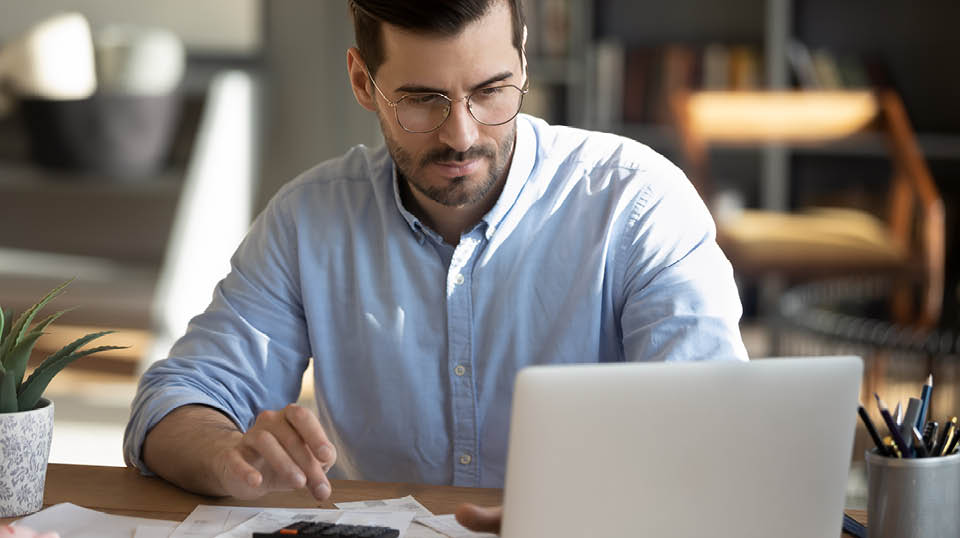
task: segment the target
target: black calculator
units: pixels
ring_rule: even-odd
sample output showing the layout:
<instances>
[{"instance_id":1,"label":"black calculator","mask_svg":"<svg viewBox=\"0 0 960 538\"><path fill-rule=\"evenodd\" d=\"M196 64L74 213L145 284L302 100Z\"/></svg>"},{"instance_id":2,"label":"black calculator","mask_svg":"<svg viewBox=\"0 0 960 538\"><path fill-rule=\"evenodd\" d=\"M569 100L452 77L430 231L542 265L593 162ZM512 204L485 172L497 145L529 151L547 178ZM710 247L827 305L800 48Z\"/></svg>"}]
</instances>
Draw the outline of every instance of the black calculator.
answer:
<instances>
[{"instance_id":1,"label":"black calculator","mask_svg":"<svg viewBox=\"0 0 960 538\"><path fill-rule=\"evenodd\" d=\"M337 524L325 522L298 521L271 533L253 533L253 538L288 538L292 536L334 538L396 538L400 535L399 530L390 527L359 525Z\"/></svg>"}]
</instances>

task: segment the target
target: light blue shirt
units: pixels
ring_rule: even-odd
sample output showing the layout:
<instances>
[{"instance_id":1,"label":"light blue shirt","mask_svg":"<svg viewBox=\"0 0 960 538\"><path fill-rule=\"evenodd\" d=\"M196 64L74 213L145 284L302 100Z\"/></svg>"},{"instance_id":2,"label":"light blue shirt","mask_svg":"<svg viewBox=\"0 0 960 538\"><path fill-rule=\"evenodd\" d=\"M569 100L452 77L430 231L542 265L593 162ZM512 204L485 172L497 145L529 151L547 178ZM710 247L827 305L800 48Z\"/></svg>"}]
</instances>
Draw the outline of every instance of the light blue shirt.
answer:
<instances>
[{"instance_id":1,"label":"light blue shirt","mask_svg":"<svg viewBox=\"0 0 960 538\"><path fill-rule=\"evenodd\" d=\"M394 164L385 148L356 147L343 156L318 165L283 187L259 216L231 261L231 272L216 287L209 309L195 318L165 360L156 363L142 376L124 441L126 460L147 473L140 452L146 432L171 410L187 404L204 404L221 410L244 430L260 411L280 408L296 400L311 356L320 419L340 455L330 477L490 487L503 486L513 383L518 369L532 364L720 359L747 360L738 327L741 307L729 262L716 244L713 220L681 170L644 145L623 137L555 126L521 114L513 159L505 186L493 209L453 247L406 210L400 200Z\"/></svg>"}]
</instances>

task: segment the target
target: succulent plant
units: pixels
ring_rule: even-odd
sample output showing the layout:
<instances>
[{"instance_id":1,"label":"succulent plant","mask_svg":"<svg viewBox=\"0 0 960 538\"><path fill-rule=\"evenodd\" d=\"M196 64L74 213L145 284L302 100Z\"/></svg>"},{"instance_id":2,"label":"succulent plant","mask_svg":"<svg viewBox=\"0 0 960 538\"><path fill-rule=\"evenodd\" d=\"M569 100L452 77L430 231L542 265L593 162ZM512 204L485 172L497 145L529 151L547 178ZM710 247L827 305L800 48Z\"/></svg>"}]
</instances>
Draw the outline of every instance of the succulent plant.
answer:
<instances>
[{"instance_id":1,"label":"succulent plant","mask_svg":"<svg viewBox=\"0 0 960 538\"><path fill-rule=\"evenodd\" d=\"M36 407L45 389L54 376L70 363L82 357L103 351L115 349L124 349L126 346L103 346L85 349L79 349L90 342L114 331L106 331L88 334L72 342L49 356L24 380L27 365L35 344L47 327L68 310L60 311L41 320L31 327L31 323L42 308L65 289L73 281L71 279L51 291L36 304L24 312L14 322L11 313L0 308L0 413L9 413L32 410Z\"/></svg>"}]
</instances>

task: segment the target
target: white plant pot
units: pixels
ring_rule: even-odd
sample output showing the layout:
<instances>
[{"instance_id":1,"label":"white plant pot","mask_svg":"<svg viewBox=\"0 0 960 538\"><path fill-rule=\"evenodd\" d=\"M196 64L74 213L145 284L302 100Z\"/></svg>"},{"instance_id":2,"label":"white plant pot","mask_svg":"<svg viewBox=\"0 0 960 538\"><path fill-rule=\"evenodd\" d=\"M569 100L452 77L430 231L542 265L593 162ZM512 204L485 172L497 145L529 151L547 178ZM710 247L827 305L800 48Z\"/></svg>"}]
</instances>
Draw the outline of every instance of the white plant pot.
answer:
<instances>
[{"instance_id":1,"label":"white plant pot","mask_svg":"<svg viewBox=\"0 0 960 538\"><path fill-rule=\"evenodd\" d=\"M11 413L0 413L0 517L16 517L36 512L42 508L45 479L52 437L54 413L54 404L46 399L41 399L38 407L30 411Z\"/></svg>"}]
</instances>

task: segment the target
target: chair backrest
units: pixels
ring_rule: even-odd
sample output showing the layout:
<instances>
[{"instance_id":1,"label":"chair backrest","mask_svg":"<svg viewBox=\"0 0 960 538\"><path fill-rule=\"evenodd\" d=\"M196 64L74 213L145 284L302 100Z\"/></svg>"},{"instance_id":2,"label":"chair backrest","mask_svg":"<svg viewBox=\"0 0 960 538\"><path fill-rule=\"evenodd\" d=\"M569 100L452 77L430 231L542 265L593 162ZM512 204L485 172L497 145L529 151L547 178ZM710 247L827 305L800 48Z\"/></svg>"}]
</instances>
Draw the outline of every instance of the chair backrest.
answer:
<instances>
[{"instance_id":1,"label":"chair backrest","mask_svg":"<svg viewBox=\"0 0 960 538\"><path fill-rule=\"evenodd\" d=\"M933 325L939 317L942 303L945 251L945 228L943 203L913 131L899 95L893 90L863 91L682 91L671 96L672 111L679 133L688 175L708 204L713 196L709 168L709 146L714 145L749 145L769 143L798 144L820 144L833 142L870 130L885 141L893 172L890 185L886 223L891 238L902 250L911 253L911 268L923 288L919 312L909 316L922 325ZM911 309L905 302L894 309L903 312Z\"/></svg>"}]
</instances>

